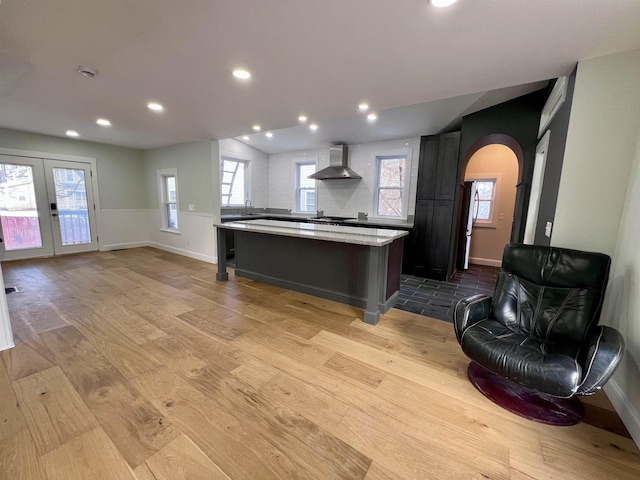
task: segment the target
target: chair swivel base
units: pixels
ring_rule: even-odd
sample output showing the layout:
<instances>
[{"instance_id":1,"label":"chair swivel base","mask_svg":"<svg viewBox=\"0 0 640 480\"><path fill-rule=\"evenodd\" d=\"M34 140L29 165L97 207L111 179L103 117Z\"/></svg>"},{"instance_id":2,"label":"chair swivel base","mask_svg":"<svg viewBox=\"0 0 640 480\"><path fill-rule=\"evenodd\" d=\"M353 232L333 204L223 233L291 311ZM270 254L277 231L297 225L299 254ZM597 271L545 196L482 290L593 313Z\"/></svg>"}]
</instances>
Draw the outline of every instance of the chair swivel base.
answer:
<instances>
[{"instance_id":1,"label":"chair swivel base","mask_svg":"<svg viewBox=\"0 0 640 480\"><path fill-rule=\"evenodd\" d=\"M584 416L584 407L577 397L561 398L551 396L521 385L499 376L475 362L471 362L468 367L467 373L472 384L484 395L493 402L516 415L541 423L558 426L570 426L581 422Z\"/></svg>"}]
</instances>

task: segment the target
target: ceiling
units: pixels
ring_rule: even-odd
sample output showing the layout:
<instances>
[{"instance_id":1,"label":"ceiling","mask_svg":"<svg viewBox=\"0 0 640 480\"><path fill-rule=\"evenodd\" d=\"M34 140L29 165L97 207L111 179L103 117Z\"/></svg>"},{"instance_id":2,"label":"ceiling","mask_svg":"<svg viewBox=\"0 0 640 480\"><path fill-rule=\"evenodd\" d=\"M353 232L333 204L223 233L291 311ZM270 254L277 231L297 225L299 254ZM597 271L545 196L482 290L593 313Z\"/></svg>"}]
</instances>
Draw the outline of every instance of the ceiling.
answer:
<instances>
[{"instance_id":1,"label":"ceiling","mask_svg":"<svg viewBox=\"0 0 640 480\"><path fill-rule=\"evenodd\" d=\"M324 142L356 143L434 133L466 113L545 85L543 81L570 73L577 61L640 47L640 1L530 0L462 0L448 9L431 8L425 0L245 0L223 1L197 0L2 0L0 7L0 127L60 136L68 129L78 130L81 139L136 148L149 148L189 141L235 137L248 133L256 123L275 134L268 144L263 137L248 142L263 143L265 152L290 150ZM364 100L378 113L378 121L369 124L356 108ZM302 112L321 127L312 135L296 119ZM239 66L252 71L252 78L242 83L230 74ZM100 74L91 80L77 73L78 65L94 67ZM165 112L152 113L145 106L150 100L164 104ZM113 126L106 128L94 124L98 117L108 118Z\"/></svg>"}]
</instances>

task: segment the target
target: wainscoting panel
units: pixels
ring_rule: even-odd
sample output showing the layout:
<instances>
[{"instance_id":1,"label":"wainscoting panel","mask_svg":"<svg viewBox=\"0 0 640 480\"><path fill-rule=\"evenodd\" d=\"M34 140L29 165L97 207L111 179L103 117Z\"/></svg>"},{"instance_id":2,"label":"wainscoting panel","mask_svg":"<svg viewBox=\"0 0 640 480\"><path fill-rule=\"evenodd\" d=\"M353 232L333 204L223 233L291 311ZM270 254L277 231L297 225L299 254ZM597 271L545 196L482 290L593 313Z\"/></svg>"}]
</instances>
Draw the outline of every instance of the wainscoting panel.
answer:
<instances>
[{"instance_id":1,"label":"wainscoting panel","mask_svg":"<svg viewBox=\"0 0 640 480\"><path fill-rule=\"evenodd\" d=\"M179 233L170 232L161 230L161 214L159 210L150 211L149 225L148 229L150 246L211 263L217 263L215 236L216 229L213 225L213 215L209 214L180 211L178 219Z\"/></svg>"},{"instance_id":2,"label":"wainscoting panel","mask_svg":"<svg viewBox=\"0 0 640 480\"><path fill-rule=\"evenodd\" d=\"M179 232L161 231L161 214L159 210L142 209L138 210L101 210L100 250L114 250L150 246L211 263L217 263L215 236L215 231L212 214L185 212L181 211L178 218Z\"/></svg>"},{"instance_id":3,"label":"wainscoting panel","mask_svg":"<svg viewBox=\"0 0 640 480\"><path fill-rule=\"evenodd\" d=\"M147 246L149 241L149 234L150 218L153 211L145 209L135 209L119 210L103 209L101 212L101 220L99 236L100 237L99 244L101 250L114 250L126 248L133 248L143 246Z\"/></svg>"}]
</instances>

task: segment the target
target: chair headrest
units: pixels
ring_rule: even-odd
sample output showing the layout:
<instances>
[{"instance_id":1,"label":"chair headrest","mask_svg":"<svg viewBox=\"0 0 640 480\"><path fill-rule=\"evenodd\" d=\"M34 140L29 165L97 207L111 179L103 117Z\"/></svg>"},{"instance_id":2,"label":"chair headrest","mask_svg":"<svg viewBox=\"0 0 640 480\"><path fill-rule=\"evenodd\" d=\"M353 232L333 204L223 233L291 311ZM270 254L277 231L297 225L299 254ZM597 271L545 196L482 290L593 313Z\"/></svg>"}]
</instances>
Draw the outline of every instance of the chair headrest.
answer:
<instances>
[{"instance_id":1,"label":"chair headrest","mask_svg":"<svg viewBox=\"0 0 640 480\"><path fill-rule=\"evenodd\" d=\"M604 289L607 285L611 261L610 257L605 254L561 248L519 244L510 244L505 247L502 264L502 270L534 283L551 287L570 288L595 288Z\"/></svg>"}]
</instances>

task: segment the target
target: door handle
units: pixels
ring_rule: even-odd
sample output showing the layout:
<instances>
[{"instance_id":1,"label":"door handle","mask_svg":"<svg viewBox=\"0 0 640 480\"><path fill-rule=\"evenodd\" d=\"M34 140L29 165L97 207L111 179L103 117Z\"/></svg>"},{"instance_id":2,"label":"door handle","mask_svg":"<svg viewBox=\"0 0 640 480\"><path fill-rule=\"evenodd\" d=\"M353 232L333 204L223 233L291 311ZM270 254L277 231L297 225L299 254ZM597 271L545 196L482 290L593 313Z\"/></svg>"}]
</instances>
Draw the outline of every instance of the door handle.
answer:
<instances>
[{"instance_id":1,"label":"door handle","mask_svg":"<svg viewBox=\"0 0 640 480\"><path fill-rule=\"evenodd\" d=\"M56 217L59 215L56 213L52 213L52 215L51 213L52 217Z\"/></svg>"}]
</instances>

